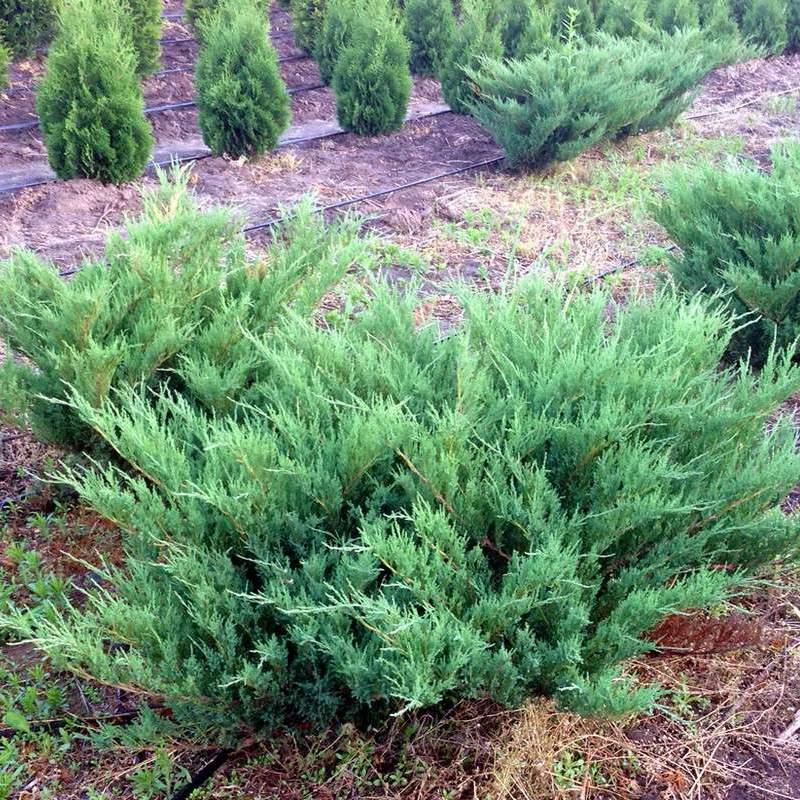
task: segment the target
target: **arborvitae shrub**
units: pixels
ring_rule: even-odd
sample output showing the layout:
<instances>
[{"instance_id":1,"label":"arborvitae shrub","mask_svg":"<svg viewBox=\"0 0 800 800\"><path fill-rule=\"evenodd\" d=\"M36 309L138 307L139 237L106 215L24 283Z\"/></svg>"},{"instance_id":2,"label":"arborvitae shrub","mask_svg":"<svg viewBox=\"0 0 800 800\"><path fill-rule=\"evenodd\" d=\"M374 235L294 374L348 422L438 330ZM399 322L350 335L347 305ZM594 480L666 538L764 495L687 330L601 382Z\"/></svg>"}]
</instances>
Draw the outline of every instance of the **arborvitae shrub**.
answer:
<instances>
[{"instance_id":1,"label":"arborvitae shrub","mask_svg":"<svg viewBox=\"0 0 800 800\"><path fill-rule=\"evenodd\" d=\"M160 40L162 28L162 15L163 5L161 0L123 0L123 12L137 59L136 71L140 76L149 75L157 69L160 57Z\"/></svg>"},{"instance_id":2,"label":"arborvitae shrub","mask_svg":"<svg viewBox=\"0 0 800 800\"><path fill-rule=\"evenodd\" d=\"M665 197L655 207L655 217L680 247L680 255L671 258L671 271L675 282L685 294L706 293L715 305L732 308L747 325L732 337L727 357L734 359L750 354L754 365L764 364L774 340L779 348L789 349L797 360L796 340L800 335L800 171L800 146L779 145L773 152L773 171L766 174L750 163L738 163L723 169L716 165L678 171L668 180Z\"/></svg>"},{"instance_id":3,"label":"arborvitae shrub","mask_svg":"<svg viewBox=\"0 0 800 800\"><path fill-rule=\"evenodd\" d=\"M136 55L120 20L120 10L115 0L66 0L60 8L58 35L49 50L45 74L38 89L37 109L50 165L60 178L85 177L98 179L105 183L124 183L140 176L150 156L153 141L150 126L145 116L142 92L136 77Z\"/></svg>"},{"instance_id":4,"label":"arborvitae shrub","mask_svg":"<svg viewBox=\"0 0 800 800\"><path fill-rule=\"evenodd\" d=\"M71 448L90 449L96 439L71 407L39 399L45 397L65 399L71 385L89 402L99 406L121 388L140 384L155 392L167 388L189 404L222 414L234 412L237 401L247 402L260 362L251 335L262 336L290 309L308 313L347 269L364 258L367 241L358 238L358 222L348 217L328 226L307 199L289 211L261 259L249 262L237 219L223 209L200 212L186 189L188 173L181 174L172 186L162 174L159 188L145 193L141 220L129 224L124 235L112 235L102 259L85 265L69 282L59 279L57 269L31 253L21 251L0 266L0 339L10 357L0 373L0 383L12 396L3 398L5 412L15 414L19 425L31 425L38 436Z\"/></svg>"},{"instance_id":5,"label":"arborvitae shrub","mask_svg":"<svg viewBox=\"0 0 800 800\"><path fill-rule=\"evenodd\" d=\"M765 561L797 556L799 519L782 515L779 504L796 483L800 465L791 424L772 420L776 407L800 387L799 371L775 362L760 376L718 368L732 326L724 314L666 294L617 306L606 291L565 295L556 287L528 282L505 294L461 293L465 321L444 339L437 326L417 327L413 297L394 297L376 287L364 309L323 326L309 313L281 313L266 336L245 318L232 330L254 347L247 361L224 359L229 331L190 326L206 344L159 372L202 384L211 364L224 365L250 386L246 402L212 414L170 391L119 391L99 405L79 392L69 399L74 409L117 453L117 466L67 476L82 498L125 531L126 564L101 570L104 580L78 608L8 620L9 625L58 659L112 684L134 686L167 697L179 719L236 729L395 713L457 699L489 696L512 706L542 691L581 711L615 714L649 707L657 690L637 687L620 673L621 661L655 648L644 635L668 614L715 606ZM90 297L103 308L118 290L99 268L91 278L107 289ZM181 231L180 246L204 260L204 247L189 228ZM158 266L158 282L175 281ZM221 280L207 288L214 302Z\"/></svg>"},{"instance_id":6,"label":"arborvitae shrub","mask_svg":"<svg viewBox=\"0 0 800 800\"><path fill-rule=\"evenodd\" d=\"M696 0L658 0L655 7L654 21L657 27L669 33L682 29L699 27L699 16Z\"/></svg>"},{"instance_id":7,"label":"arborvitae shrub","mask_svg":"<svg viewBox=\"0 0 800 800\"><path fill-rule=\"evenodd\" d=\"M439 76L444 99L453 111L464 114L469 112L469 105L474 95L474 84L467 74L470 69L477 67L483 58L501 58L503 54L503 44L497 27L491 24L488 6L484 0L463 0L461 22L457 27L452 49L440 67Z\"/></svg>"},{"instance_id":8,"label":"arborvitae shrub","mask_svg":"<svg viewBox=\"0 0 800 800\"><path fill-rule=\"evenodd\" d=\"M55 30L56 19L54 0L0 0L0 29L4 41L15 58L23 58L32 55L36 47L49 41Z\"/></svg>"},{"instance_id":9,"label":"arborvitae shrub","mask_svg":"<svg viewBox=\"0 0 800 800\"><path fill-rule=\"evenodd\" d=\"M290 8L292 13L295 41L297 45L312 55L317 45L323 22L327 0L291 0Z\"/></svg>"},{"instance_id":10,"label":"arborvitae shrub","mask_svg":"<svg viewBox=\"0 0 800 800\"><path fill-rule=\"evenodd\" d=\"M787 44L787 22L786 7L783 0L753 0L745 15L742 24L742 33L755 44L765 48L769 53L781 53Z\"/></svg>"},{"instance_id":11,"label":"arborvitae shrub","mask_svg":"<svg viewBox=\"0 0 800 800\"><path fill-rule=\"evenodd\" d=\"M362 135L375 135L402 127L408 105L412 84L409 68L409 46L400 26L393 17L389 9L374 3L369 6L372 14L355 19L349 41L337 60L332 84L336 97L337 118L342 127Z\"/></svg>"},{"instance_id":12,"label":"arborvitae shrub","mask_svg":"<svg viewBox=\"0 0 800 800\"><path fill-rule=\"evenodd\" d=\"M267 19L254 3L240 0L231 0L204 23L204 39L196 70L198 121L205 142L216 155L227 154L235 157L259 155L274 148L290 120L290 99L280 75L275 49L268 40Z\"/></svg>"},{"instance_id":13,"label":"arborvitae shrub","mask_svg":"<svg viewBox=\"0 0 800 800\"><path fill-rule=\"evenodd\" d=\"M787 0L787 13L786 18L787 40L787 48L793 52L800 50L800 0Z\"/></svg>"},{"instance_id":14,"label":"arborvitae shrub","mask_svg":"<svg viewBox=\"0 0 800 800\"><path fill-rule=\"evenodd\" d=\"M699 7L701 27L707 34L717 40L734 38L738 36L739 31L733 15L729 0L705 0Z\"/></svg>"},{"instance_id":15,"label":"arborvitae shrub","mask_svg":"<svg viewBox=\"0 0 800 800\"><path fill-rule=\"evenodd\" d=\"M538 167L553 161L567 160L605 139L660 127L670 123L691 101L693 91L703 76L717 64L719 52L706 49L697 32L655 36L652 40L618 39L602 36L594 44L533 56L521 61L506 63L496 60L485 60L480 69L468 71L479 92L471 106L474 115L504 148L510 167Z\"/></svg>"},{"instance_id":16,"label":"arborvitae shrub","mask_svg":"<svg viewBox=\"0 0 800 800\"><path fill-rule=\"evenodd\" d=\"M614 36L637 36L650 25L646 22L648 15L648 5L647 0L607 0L600 4L598 12L598 26L604 33Z\"/></svg>"},{"instance_id":17,"label":"arborvitae shrub","mask_svg":"<svg viewBox=\"0 0 800 800\"><path fill-rule=\"evenodd\" d=\"M504 0L497 10L497 26L500 33L500 38L503 43L503 54L508 58L517 58L526 55L521 52L522 47L532 23L533 14L537 7L529 0Z\"/></svg>"},{"instance_id":18,"label":"arborvitae shrub","mask_svg":"<svg viewBox=\"0 0 800 800\"><path fill-rule=\"evenodd\" d=\"M435 74L443 61L450 53L455 35L456 23L451 0L406 0L404 10L405 32L410 44L410 66L413 73L420 74Z\"/></svg>"},{"instance_id":19,"label":"arborvitae shrub","mask_svg":"<svg viewBox=\"0 0 800 800\"><path fill-rule=\"evenodd\" d=\"M349 42L354 20L360 15L369 13L366 9L368 2L356 0L327 0L325 7L322 25L314 52L314 57L317 62L322 80L327 84L331 82L340 53Z\"/></svg>"},{"instance_id":20,"label":"arborvitae shrub","mask_svg":"<svg viewBox=\"0 0 800 800\"><path fill-rule=\"evenodd\" d=\"M197 35L201 31L205 20L216 12L221 4L221 0L184 0L184 14L186 19Z\"/></svg>"}]
</instances>

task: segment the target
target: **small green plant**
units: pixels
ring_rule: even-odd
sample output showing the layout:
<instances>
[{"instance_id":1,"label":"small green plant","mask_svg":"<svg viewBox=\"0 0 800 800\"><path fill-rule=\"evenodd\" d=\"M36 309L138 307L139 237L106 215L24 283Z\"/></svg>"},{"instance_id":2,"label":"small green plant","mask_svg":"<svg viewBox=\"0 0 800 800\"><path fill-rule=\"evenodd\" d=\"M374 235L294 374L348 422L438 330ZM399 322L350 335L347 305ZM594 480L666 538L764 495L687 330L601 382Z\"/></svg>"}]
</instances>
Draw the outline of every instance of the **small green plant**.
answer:
<instances>
[{"instance_id":1,"label":"small green plant","mask_svg":"<svg viewBox=\"0 0 800 800\"><path fill-rule=\"evenodd\" d=\"M590 38L596 30L596 20L594 11L590 0L554 0L552 13L553 33L563 41L567 42L572 41L577 37Z\"/></svg>"},{"instance_id":2,"label":"small green plant","mask_svg":"<svg viewBox=\"0 0 800 800\"><path fill-rule=\"evenodd\" d=\"M730 308L741 317L742 326L732 337L728 354L732 360L747 356L756 367L766 363L773 344L797 358L797 339L800 334L800 158L800 146L785 144L773 149L773 168L771 173L762 172L755 164L738 161L723 169L715 165L675 171L666 181L666 194L654 207L654 216L682 251L670 259L672 276L678 288L688 296L703 292L715 306Z\"/></svg>"},{"instance_id":3,"label":"small green plant","mask_svg":"<svg viewBox=\"0 0 800 800\"><path fill-rule=\"evenodd\" d=\"M64 0L59 12L59 32L49 51L45 75L39 87L37 107L50 165L60 178L84 177L95 178L105 183L126 183L141 174L149 158L153 142L150 126L145 117L142 92L136 77L136 55L121 24L119 6L112 0Z\"/></svg>"},{"instance_id":4,"label":"small green plant","mask_svg":"<svg viewBox=\"0 0 800 800\"><path fill-rule=\"evenodd\" d=\"M157 748L151 766L140 768L132 773L130 777L134 798L138 800L158 800L164 797L171 797L178 785L190 779L191 775L186 769L175 764L168 750L163 746Z\"/></svg>"},{"instance_id":5,"label":"small green plant","mask_svg":"<svg viewBox=\"0 0 800 800\"><path fill-rule=\"evenodd\" d=\"M52 36L55 30L56 18L54 0L0 0L0 34L15 58L22 58L31 56L39 45L45 44Z\"/></svg>"},{"instance_id":6,"label":"small green plant","mask_svg":"<svg viewBox=\"0 0 800 800\"><path fill-rule=\"evenodd\" d=\"M354 19L349 41L337 60L332 84L336 97L337 118L344 129L363 135L374 135L398 129L404 122L412 85L409 69L409 45L387 4L373 3L370 7L372 14Z\"/></svg>"},{"instance_id":7,"label":"small green plant","mask_svg":"<svg viewBox=\"0 0 800 800\"><path fill-rule=\"evenodd\" d=\"M411 71L416 74L437 74L442 63L451 51L456 28L456 22L451 0L406 0L404 10L405 33L410 43L410 63Z\"/></svg>"},{"instance_id":8,"label":"small green plant","mask_svg":"<svg viewBox=\"0 0 800 800\"><path fill-rule=\"evenodd\" d=\"M205 23L203 43L196 70L198 121L205 142L215 154L253 157L273 149L290 121L290 99L280 75L275 48L269 43L266 19L253 0L229 0Z\"/></svg>"},{"instance_id":9,"label":"small green plant","mask_svg":"<svg viewBox=\"0 0 800 800\"><path fill-rule=\"evenodd\" d=\"M162 28L162 13L163 5L161 0L122 0L124 7L125 22L127 26L136 55L136 71L139 76L151 75L158 67L160 55L160 40Z\"/></svg>"},{"instance_id":10,"label":"small green plant","mask_svg":"<svg viewBox=\"0 0 800 800\"><path fill-rule=\"evenodd\" d=\"M503 54L503 45L499 31L490 18L490 11L485 0L465 0L462 4L462 17L455 34L452 47L440 66L439 77L444 98L454 112L465 114L469 112L475 92L474 81L469 77L470 69L477 68L483 59L501 58Z\"/></svg>"}]
</instances>

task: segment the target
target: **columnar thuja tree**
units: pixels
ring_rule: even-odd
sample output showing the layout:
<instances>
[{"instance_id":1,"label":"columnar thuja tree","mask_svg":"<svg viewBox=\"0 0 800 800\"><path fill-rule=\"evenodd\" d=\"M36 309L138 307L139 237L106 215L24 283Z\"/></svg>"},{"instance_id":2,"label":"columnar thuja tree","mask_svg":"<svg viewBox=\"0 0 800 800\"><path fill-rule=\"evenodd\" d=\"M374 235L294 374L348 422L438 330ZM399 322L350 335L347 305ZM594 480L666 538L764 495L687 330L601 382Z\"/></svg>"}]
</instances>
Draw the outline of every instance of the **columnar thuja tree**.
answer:
<instances>
[{"instance_id":1,"label":"columnar thuja tree","mask_svg":"<svg viewBox=\"0 0 800 800\"><path fill-rule=\"evenodd\" d=\"M275 49L268 40L268 23L258 5L250 0L229 0L204 23L203 45L196 69L197 103L199 112L199 123L205 142L216 155L249 156L259 155L275 147L290 118L290 99L280 75Z\"/></svg>"},{"instance_id":2,"label":"columnar thuja tree","mask_svg":"<svg viewBox=\"0 0 800 800\"><path fill-rule=\"evenodd\" d=\"M0 87L4 87L8 81L8 67L10 59L10 54L1 37L0 39Z\"/></svg>"},{"instance_id":3,"label":"columnar thuja tree","mask_svg":"<svg viewBox=\"0 0 800 800\"><path fill-rule=\"evenodd\" d=\"M149 75L157 69L160 55L160 40L162 28L162 12L163 6L161 0L122 0L122 10L136 55L137 62L136 67L137 73L141 76Z\"/></svg>"},{"instance_id":4,"label":"columnar thuja tree","mask_svg":"<svg viewBox=\"0 0 800 800\"><path fill-rule=\"evenodd\" d=\"M349 43L354 22L359 16L367 13L365 7L369 0L327 0L321 30L314 51L314 57L317 62L322 80L327 84L332 81L337 61L341 52Z\"/></svg>"},{"instance_id":5,"label":"columnar thuja tree","mask_svg":"<svg viewBox=\"0 0 800 800\"><path fill-rule=\"evenodd\" d=\"M445 100L453 111L464 114L469 113L471 102L474 96L475 84L467 75L470 69L477 68L483 59L499 58L503 57L503 44L500 32L491 14L491 10L486 0L464 0L462 7L461 21L457 28L450 51L440 63L439 74L442 90Z\"/></svg>"},{"instance_id":6,"label":"columnar thuja tree","mask_svg":"<svg viewBox=\"0 0 800 800\"><path fill-rule=\"evenodd\" d=\"M456 23L451 0L406 0L404 7L405 32L409 40L411 49L410 65L412 72L419 74L435 74L444 60L450 53L455 35Z\"/></svg>"},{"instance_id":7,"label":"columnar thuja tree","mask_svg":"<svg viewBox=\"0 0 800 800\"><path fill-rule=\"evenodd\" d=\"M368 13L354 19L348 42L337 59L333 80L338 120L345 129L364 135L374 135L399 128L404 121L412 85L409 69L409 44L387 3L378 0L367 4Z\"/></svg>"},{"instance_id":8,"label":"columnar thuja tree","mask_svg":"<svg viewBox=\"0 0 800 800\"><path fill-rule=\"evenodd\" d=\"M143 97L136 75L137 57L124 23L120 16L120 6L113 0L65 0L59 11L58 34L49 51L45 75L39 87L37 109L50 164L60 178L89 177L112 183L121 183L132 180L141 174L149 158L153 142L150 126L145 117Z\"/></svg>"},{"instance_id":9,"label":"columnar thuja tree","mask_svg":"<svg viewBox=\"0 0 800 800\"><path fill-rule=\"evenodd\" d=\"M296 44L308 53L313 53L316 48L319 38L323 23L327 0L290 0L290 6L293 20L294 32Z\"/></svg>"}]
</instances>

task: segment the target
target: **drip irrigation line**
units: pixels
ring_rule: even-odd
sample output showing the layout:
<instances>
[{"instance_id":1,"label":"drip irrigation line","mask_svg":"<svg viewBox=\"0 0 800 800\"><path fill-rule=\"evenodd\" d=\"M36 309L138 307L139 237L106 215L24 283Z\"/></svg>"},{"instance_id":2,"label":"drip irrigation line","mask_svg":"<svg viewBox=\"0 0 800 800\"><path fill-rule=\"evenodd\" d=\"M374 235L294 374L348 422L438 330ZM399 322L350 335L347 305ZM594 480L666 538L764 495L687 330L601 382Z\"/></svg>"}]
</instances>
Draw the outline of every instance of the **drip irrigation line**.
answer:
<instances>
[{"instance_id":1,"label":"drip irrigation line","mask_svg":"<svg viewBox=\"0 0 800 800\"><path fill-rule=\"evenodd\" d=\"M189 163L204 160L212 157L212 152L203 152L196 154L181 156L173 156L162 161L152 161L145 167L145 172L149 171L156 167L165 168L173 165ZM332 132L288 139L280 143L276 149L333 138L350 132L340 129ZM57 178L48 176L0 188L0 195L8 194L25 189L58 182ZM415 122L447 114L454 113L449 109L435 111L421 115L409 121Z\"/></svg>"},{"instance_id":2,"label":"drip irrigation line","mask_svg":"<svg viewBox=\"0 0 800 800\"><path fill-rule=\"evenodd\" d=\"M361 196L331 203L317 208L318 214L344 208L439 180L448 177L496 165L504 161L504 155L491 158L472 163L468 165L404 183L390 188L380 190ZM283 217L272 217L246 225L240 230L245 235L270 228L280 223L291 219L291 214ZM83 267L76 267L59 273L59 277L66 278L78 273Z\"/></svg>"},{"instance_id":3,"label":"drip irrigation line","mask_svg":"<svg viewBox=\"0 0 800 800\"><path fill-rule=\"evenodd\" d=\"M498 156L461 167L409 182L361 196L340 201L322 206L317 209L319 213L340 209L429 183L448 177L498 164L504 160L504 156ZM279 218L272 217L266 220L250 224L242 228L242 233L247 234L269 228L287 219L287 217Z\"/></svg>"},{"instance_id":4,"label":"drip irrigation line","mask_svg":"<svg viewBox=\"0 0 800 800\"><path fill-rule=\"evenodd\" d=\"M217 752L217 754L186 783L173 794L170 800L186 800L218 771L223 766L234 751L229 749L224 749Z\"/></svg>"},{"instance_id":5,"label":"drip irrigation line","mask_svg":"<svg viewBox=\"0 0 800 800\"><path fill-rule=\"evenodd\" d=\"M144 109L145 115L153 115L167 111L178 110L195 107L197 102L194 100L175 102L148 107ZM30 121L0 125L0 133L21 132L35 129L39 127L39 118ZM325 88L325 84L319 83L308 86L297 87L287 90L289 95L300 94Z\"/></svg>"},{"instance_id":6,"label":"drip irrigation line","mask_svg":"<svg viewBox=\"0 0 800 800\"><path fill-rule=\"evenodd\" d=\"M636 266L641 263L641 258L637 258L610 268L601 272L596 275L586 278L581 285L585 286L589 286L604 279L609 276L623 272ZM663 249L667 252L672 252L678 249L677 245L673 243Z\"/></svg>"},{"instance_id":7,"label":"drip irrigation line","mask_svg":"<svg viewBox=\"0 0 800 800\"><path fill-rule=\"evenodd\" d=\"M145 77L154 78L159 78L175 74L194 73L195 65L188 65L161 70L153 73ZM27 93L31 93L35 91L35 87L31 86L26 86L22 87L12 88L5 91L0 90L0 94L8 96L16 96ZM310 60L310 56L304 53L277 59L277 63L279 64Z\"/></svg>"}]
</instances>

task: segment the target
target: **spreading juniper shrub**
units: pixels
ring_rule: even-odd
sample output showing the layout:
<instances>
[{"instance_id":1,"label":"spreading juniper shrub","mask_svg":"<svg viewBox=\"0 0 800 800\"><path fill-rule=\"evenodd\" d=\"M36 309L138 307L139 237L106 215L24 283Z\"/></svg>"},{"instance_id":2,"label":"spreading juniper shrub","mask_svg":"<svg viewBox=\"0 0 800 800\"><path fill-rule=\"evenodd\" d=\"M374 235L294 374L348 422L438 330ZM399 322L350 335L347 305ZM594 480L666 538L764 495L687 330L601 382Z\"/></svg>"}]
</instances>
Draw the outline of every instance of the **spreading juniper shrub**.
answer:
<instances>
[{"instance_id":1,"label":"spreading juniper shrub","mask_svg":"<svg viewBox=\"0 0 800 800\"><path fill-rule=\"evenodd\" d=\"M238 303L215 298L228 284L255 287L273 265L270 257L262 268L237 270L208 286L185 277L187 297L206 291L221 320L158 328L193 340L167 365L121 338L117 359L148 358L149 391L132 380L98 399L88 378L67 395L68 410L115 451L117 462L64 475L86 502L125 530L126 563L104 569L105 587L93 587L80 609L3 616L5 625L67 665L109 681L164 695L180 720L230 733L307 722L321 725L356 715L374 717L485 695L512 706L542 692L579 711L615 715L651 707L658 688L636 687L624 676L625 660L654 648L646 633L669 613L714 607L772 557L797 558L798 520L779 511L800 470L791 424L773 421L774 410L800 386L798 370L773 356L761 374L719 368L735 324L725 310L661 293L617 306L605 290L567 294L557 285L529 281L496 295L457 290L464 321L444 338L437 326L417 325L417 299L376 286L359 311L323 321L312 303L272 303L278 312L261 325L257 300L276 300L267 290ZM203 215L166 196L163 207L179 207L181 219L152 215L135 229L160 253L185 252L198 267L209 256ZM151 310L161 316L175 278L166 259L137 257L134 271L160 302ZM122 288L99 266L81 278L84 293L96 281L104 308L114 296L133 314ZM293 238L296 259L312 239Z\"/></svg>"},{"instance_id":2,"label":"spreading juniper shrub","mask_svg":"<svg viewBox=\"0 0 800 800\"><path fill-rule=\"evenodd\" d=\"M673 281L688 297L701 292L716 306L730 309L741 318L742 327L731 337L727 357L731 362L744 357L755 367L767 363L772 346L786 351L797 361L800 329L800 147L787 143L774 148L772 170L767 173L751 162L734 162L723 168L712 164L674 171L666 181L664 194L654 207L654 216L679 246L681 252L670 259Z\"/></svg>"}]
</instances>

